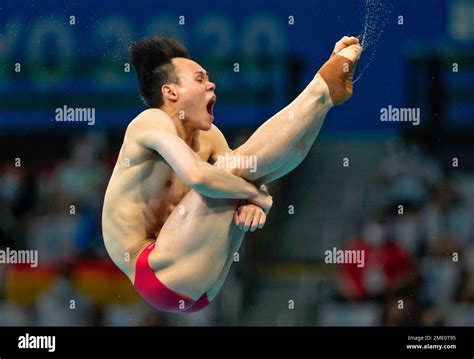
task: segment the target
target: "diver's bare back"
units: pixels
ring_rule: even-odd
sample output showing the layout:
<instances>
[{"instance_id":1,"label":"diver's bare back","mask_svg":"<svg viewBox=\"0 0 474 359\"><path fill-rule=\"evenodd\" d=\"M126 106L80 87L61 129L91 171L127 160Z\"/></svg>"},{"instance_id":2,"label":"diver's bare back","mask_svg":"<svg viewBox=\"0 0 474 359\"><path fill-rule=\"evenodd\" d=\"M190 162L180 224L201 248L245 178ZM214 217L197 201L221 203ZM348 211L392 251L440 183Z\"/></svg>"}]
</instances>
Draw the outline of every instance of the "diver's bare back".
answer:
<instances>
[{"instance_id":1,"label":"diver's bare back","mask_svg":"<svg viewBox=\"0 0 474 359\"><path fill-rule=\"evenodd\" d=\"M154 121L160 120L157 115L162 116L163 112L157 109L151 109L145 111L132 121L128 126L120 152L106 191L102 219L102 227L105 246L114 263L133 281L136 258L142 249L156 239L163 225L168 217L190 189L178 177L173 170L158 153L140 145L137 140L138 135L144 131L150 131ZM192 150L203 160L207 162L211 154L211 142L207 133L203 131L199 131L191 146Z\"/></svg>"}]
</instances>

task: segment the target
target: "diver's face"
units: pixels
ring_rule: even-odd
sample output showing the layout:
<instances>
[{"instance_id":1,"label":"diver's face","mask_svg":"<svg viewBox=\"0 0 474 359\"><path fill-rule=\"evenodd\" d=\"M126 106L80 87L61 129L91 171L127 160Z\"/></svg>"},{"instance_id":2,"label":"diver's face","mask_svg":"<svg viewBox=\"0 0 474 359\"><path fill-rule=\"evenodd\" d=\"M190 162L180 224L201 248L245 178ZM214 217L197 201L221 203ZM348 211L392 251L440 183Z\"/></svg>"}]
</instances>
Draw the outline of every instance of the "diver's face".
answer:
<instances>
[{"instance_id":1,"label":"diver's face","mask_svg":"<svg viewBox=\"0 0 474 359\"><path fill-rule=\"evenodd\" d=\"M216 96L214 92L216 87L214 83L210 82L207 72L198 64L190 59L182 58L174 58L172 61L181 84L176 85L177 99L175 104L180 114L180 118L188 123L192 128L203 130L210 130L214 119L214 115L213 108L216 102Z\"/></svg>"}]
</instances>

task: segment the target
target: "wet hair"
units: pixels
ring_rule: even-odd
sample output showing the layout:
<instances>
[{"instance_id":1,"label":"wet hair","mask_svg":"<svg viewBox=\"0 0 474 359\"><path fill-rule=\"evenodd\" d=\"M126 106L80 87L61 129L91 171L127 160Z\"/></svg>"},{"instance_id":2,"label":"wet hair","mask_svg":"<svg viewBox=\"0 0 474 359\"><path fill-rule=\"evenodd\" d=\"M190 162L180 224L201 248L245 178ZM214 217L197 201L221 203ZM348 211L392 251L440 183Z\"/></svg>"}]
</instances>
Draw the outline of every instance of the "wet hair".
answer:
<instances>
[{"instance_id":1,"label":"wet hair","mask_svg":"<svg viewBox=\"0 0 474 359\"><path fill-rule=\"evenodd\" d=\"M158 36L150 38L144 38L137 42L130 45L129 50L130 59L136 71L140 88L140 97L147 106L153 108L158 108L162 106L164 102L163 96L161 92L161 87L165 84L174 83L179 84L179 78L176 72L175 66L171 62L172 59L178 57L189 58L189 54L186 48L176 40L172 38L164 36Z\"/></svg>"}]
</instances>

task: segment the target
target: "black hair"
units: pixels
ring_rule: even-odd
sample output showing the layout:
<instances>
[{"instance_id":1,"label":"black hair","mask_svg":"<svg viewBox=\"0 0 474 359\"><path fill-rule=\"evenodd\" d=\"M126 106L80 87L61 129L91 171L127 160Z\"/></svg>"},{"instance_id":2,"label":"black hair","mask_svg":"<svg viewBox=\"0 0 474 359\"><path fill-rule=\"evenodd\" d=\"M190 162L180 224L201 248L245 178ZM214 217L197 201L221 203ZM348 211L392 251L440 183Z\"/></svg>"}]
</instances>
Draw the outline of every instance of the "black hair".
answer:
<instances>
[{"instance_id":1,"label":"black hair","mask_svg":"<svg viewBox=\"0 0 474 359\"><path fill-rule=\"evenodd\" d=\"M176 40L172 38L160 35L152 38L144 38L137 42L130 45L129 50L130 59L136 71L140 88L140 96L142 100L148 107L157 108L162 107L164 100L161 92L161 88L164 84L171 83L175 83L179 84L179 79L174 66L170 60L177 57L189 58L189 54L186 48Z\"/></svg>"}]
</instances>

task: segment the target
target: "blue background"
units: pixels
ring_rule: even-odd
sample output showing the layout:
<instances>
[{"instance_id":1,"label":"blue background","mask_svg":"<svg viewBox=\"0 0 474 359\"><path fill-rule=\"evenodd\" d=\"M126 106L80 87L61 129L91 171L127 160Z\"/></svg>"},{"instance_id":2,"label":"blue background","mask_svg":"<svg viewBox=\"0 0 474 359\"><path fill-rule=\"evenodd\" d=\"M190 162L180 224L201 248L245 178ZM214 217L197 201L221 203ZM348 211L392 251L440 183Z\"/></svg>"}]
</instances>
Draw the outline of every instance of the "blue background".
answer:
<instances>
[{"instance_id":1,"label":"blue background","mask_svg":"<svg viewBox=\"0 0 474 359\"><path fill-rule=\"evenodd\" d=\"M225 91L216 108L216 124L223 128L255 127L290 101L285 89L290 88L293 94L301 91L329 55L336 41L343 35L359 35L363 32L366 3L375 4L375 0L326 2L320 1L222 1L211 3L176 1L147 1L119 2L107 0L99 2L80 1L68 3L49 1L36 2L18 1L2 4L0 11L0 50L2 57L0 72L0 94L2 98L0 128L23 126L39 130L53 126L51 120L55 108L64 106L96 107L97 126L123 128L143 107L138 98L134 71L124 72L124 65L127 61L127 48L130 42L160 32L176 36L184 42L195 59L208 69L217 85L217 95ZM443 0L424 1L402 0L395 3L383 0L383 9L377 9L381 34L379 43L367 48L358 70L362 69L373 55L373 60L355 86L355 91L350 105L342 107L330 115L324 130L325 134L368 130L385 133L395 131L398 124L379 121L380 107L407 105L405 56L414 43L418 52L441 50L447 37L448 2ZM239 75L234 73L232 64L247 56L267 56L278 64L269 70L247 68L242 63ZM258 86L273 90L274 96L264 104L256 98L250 101L230 97L233 92L249 93ZM291 59L303 65L298 78L284 66L283 59ZM226 57L230 66L216 69L211 61ZM11 71L16 62L23 64L21 76ZM100 95L109 99L107 104L92 102ZM6 95L22 99L19 105L6 100ZM401 26L396 23L401 14L405 23ZM70 16L75 16L76 25L69 25ZM125 105L117 94L131 100ZM289 16L294 16L294 25L288 25ZM184 16L184 25L178 24L179 16Z\"/></svg>"}]
</instances>

